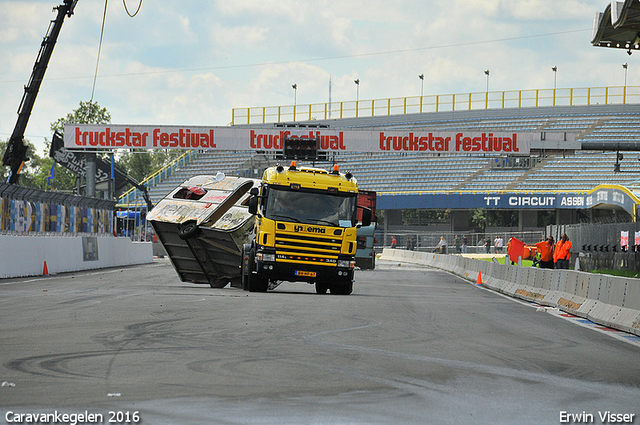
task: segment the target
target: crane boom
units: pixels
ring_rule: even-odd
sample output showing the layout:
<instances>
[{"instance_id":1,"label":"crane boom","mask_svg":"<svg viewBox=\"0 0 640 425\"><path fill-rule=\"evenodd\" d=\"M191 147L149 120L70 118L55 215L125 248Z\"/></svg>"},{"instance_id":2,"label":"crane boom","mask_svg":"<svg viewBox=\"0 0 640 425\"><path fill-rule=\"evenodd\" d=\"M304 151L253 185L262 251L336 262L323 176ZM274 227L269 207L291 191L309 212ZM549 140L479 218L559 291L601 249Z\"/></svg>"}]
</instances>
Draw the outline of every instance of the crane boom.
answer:
<instances>
[{"instance_id":1,"label":"crane boom","mask_svg":"<svg viewBox=\"0 0 640 425\"><path fill-rule=\"evenodd\" d=\"M18 118L3 158L3 165L11 167L11 172L8 183L13 184L17 183L22 168L25 162L29 160L26 156L27 148L23 141L26 128L29 119L38 93L61 28L66 15L71 16L78 0L64 0L64 3L54 8L58 12L56 18L51 21L46 35L43 40L29 82L24 88L24 94L18 110Z\"/></svg>"}]
</instances>

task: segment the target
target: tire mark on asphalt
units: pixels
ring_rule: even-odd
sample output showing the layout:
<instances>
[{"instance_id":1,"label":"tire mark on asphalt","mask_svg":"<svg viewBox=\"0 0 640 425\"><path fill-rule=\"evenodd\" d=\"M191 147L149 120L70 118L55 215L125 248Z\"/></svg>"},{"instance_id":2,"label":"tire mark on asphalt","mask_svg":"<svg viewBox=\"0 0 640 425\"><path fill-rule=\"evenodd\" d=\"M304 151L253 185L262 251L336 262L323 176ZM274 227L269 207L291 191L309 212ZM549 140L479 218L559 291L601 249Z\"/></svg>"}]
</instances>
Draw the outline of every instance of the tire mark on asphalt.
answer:
<instances>
[{"instance_id":1,"label":"tire mark on asphalt","mask_svg":"<svg viewBox=\"0 0 640 425\"><path fill-rule=\"evenodd\" d=\"M302 335L303 340L313 344L369 355L386 357L438 366L450 369L459 375L468 375L467 371L487 377L501 377L511 379L515 381L549 385L574 390L578 389L599 394L606 390L630 397L638 396L640 389L636 388L602 382L594 382L559 376L546 373L521 370L429 356L412 354L383 349L366 347L324 340L324 336L380 326L381 322L371 322L365 325L349 327ZM439 391L446 391L446 387L441 387L424 380L380 373L373 374L358 372L348 369L304 363L305 365L314 367L386 384L404 390L429 388Z\"/></svg>"}]
</instances>

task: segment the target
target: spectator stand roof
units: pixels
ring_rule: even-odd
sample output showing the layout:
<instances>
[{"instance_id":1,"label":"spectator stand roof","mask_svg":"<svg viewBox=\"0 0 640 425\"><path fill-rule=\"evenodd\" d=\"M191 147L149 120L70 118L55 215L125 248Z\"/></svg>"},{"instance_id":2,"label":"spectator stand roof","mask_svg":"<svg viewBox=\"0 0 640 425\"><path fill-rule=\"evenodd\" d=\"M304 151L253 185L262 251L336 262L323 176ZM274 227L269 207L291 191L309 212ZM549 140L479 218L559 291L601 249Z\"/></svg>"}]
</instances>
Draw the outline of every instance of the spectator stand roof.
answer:
<instances>
[{"instance_id":1,"label":"spectator stand roof","mask_svg":"<svg viewBox=\"0 0 640 425\"><path fill-rule=\"evenodd\" d=\"M602 47L625 49L631 54L631 51L640 49L640 3L636 0L627 0L620 2L614 0L605 8L603 12L596 12L594 17L591 43L595 46Z\"/></svg>"}]
</instances>

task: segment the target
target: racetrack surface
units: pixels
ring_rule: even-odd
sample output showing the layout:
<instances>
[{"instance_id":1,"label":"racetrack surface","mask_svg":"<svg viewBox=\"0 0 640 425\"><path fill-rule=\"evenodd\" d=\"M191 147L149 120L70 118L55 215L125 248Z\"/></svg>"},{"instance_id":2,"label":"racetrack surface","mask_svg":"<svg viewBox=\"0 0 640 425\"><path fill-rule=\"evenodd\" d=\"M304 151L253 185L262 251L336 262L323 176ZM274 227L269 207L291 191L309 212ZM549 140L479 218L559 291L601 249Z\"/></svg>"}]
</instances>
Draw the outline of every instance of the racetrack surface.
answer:
<instances>
[{"instance_id":1,"label":"racetrack surface","mask_svg":"<svg viewBox=\"0 0 640 425\"><path fill-rule=\"evenodd\" d=\"M158 260L149 265L37 278L0 280L0 409L2 420L9 424L16 413L87 412L104 414L106 424L109 411L139 414L142 424L297 424L301 423L412 424L559 424L563 414L593 414L594 423L600 423L599 412L640 415L640 346L572 323L546 311L503 296L437 269L380 261L375 271L358 271L352 296L316 295L312 285L284 283L271 293L250 293L234 288L212 289L207 286L182 283L167 260Z\"/></svg>"}]
</instances>

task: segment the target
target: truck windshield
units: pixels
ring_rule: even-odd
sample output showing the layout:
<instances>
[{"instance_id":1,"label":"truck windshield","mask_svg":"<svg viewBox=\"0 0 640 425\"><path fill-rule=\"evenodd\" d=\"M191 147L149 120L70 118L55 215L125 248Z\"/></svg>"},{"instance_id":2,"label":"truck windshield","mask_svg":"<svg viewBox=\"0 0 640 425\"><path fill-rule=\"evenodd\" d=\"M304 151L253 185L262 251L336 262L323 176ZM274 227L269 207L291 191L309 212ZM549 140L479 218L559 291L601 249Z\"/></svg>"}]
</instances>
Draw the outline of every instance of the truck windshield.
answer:
<instances>
[{"instance_id":1,"label":"truck windshield","mask_svg":"<svg viewBox=\"0 0 640 425\"><path fill-rule=\"evenodd\" d=\"M299 223L338 227L353 227L357 199L356 194L352 196L336 195L325 192L311 192L284 190L278 188L270 187L266 206L265 217L278 221L287 221Z\"/></svg>"}]
</instances>

